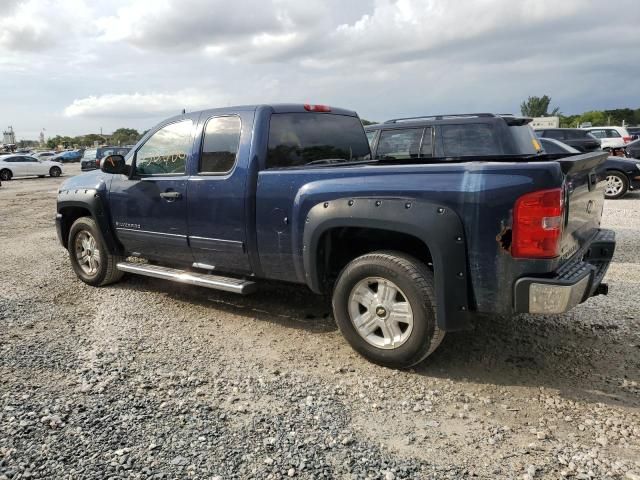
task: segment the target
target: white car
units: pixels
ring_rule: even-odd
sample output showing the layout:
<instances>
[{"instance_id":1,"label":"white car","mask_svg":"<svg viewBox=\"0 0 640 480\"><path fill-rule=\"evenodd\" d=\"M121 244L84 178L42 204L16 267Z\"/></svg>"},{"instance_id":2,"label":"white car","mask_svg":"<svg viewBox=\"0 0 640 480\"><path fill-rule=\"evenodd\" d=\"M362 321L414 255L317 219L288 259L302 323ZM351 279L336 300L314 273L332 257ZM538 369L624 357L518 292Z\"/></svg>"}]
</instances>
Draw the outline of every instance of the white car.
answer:
<instances>
[{"instance_id":1,"label":"white car","mask_svg":"<svg viewBox=\"0 0 640 480\"><path fill-rule=\"evenodd\" d=\"M606 126L608 127L595 127L583 128L601 141L601 147L604 149L621 148L631 141L632 137L626 129L625 127Z\"/></svg>"},{"instance_id":2,"label":"white car","mask_svg":"<svg viewBox=\"0 0 640 480\"><path fill-rule=\"evenodd\" d=\"M15 154L17 155L8 155L0 156L0 180L5 181L11 180L12 177L17 177L36 176L43 177L45 176L58 177L62 175L62 166L58 163L46 160L40 161L32 156Z\"/></svg>"},{"instance_id":3,"label":"white car","mask_svg":"<svg viewBox=\"0 0 640 480\"><path fill-rule=\"evenodd\" d=\"M39 160L42 160L49 159L54 156L58 154L57 153L52 151L48 151L46 152L40 152L32 154L32 156Z\"/></svg>"}]
</instances>

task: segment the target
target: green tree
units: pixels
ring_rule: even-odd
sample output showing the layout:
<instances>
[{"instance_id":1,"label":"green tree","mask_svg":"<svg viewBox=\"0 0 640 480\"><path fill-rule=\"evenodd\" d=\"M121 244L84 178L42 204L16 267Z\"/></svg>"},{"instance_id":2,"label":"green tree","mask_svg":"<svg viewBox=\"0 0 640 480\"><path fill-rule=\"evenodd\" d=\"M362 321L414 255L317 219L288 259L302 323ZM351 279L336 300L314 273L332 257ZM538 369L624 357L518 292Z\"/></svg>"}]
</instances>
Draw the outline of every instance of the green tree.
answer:
<instances>
[{"instance_id":1,"label":"green tree","mask_svg":"<svg viewBox=\"0 0 640 480\"><path fill-rule=\"evenodd\" d=\"M542 97L530 96L526 101L521 103L521 112L523 116L528 117L556 116L561 114L560 113L558 106L552 110L550 114L548 111L551 101L551 97L544 95Z\"/></svg>"},{"instance_id":2,"label":"green tree","mask_svg":"<svg viewBox=\"0 0 640 480\"><path fill-rule=\"evenodd\" d=\"M68 136L64 136L56 135L56 136L48 139L46 143L48 148L53 149L59 146L66 148L72 147L74 144L74 139Z\"/></svg>"},{"instance_id":3,"label":"green tree","mask_svg":"<svg viewBox=\"0 0 640 480\"><path fill-rule=\"evenodd\" d=\"M106 143L105 139L103 136L96 134L88 134L77 138L77 144L84 146L93 146L95 142L98 142L98 145Z\"/></svg>"},{"instance_id":4,"label":"green tree","mask_svg":"<svg viewBox=\"0 0 640 480\"><path fill-rule=\"evenodd\" d=\"M139 132L137 130L128 128L120 128L115 130L111 136L111 143L119 145L123 145L136 143L139 140L140 136Z\"/></svg>"},{"instance_id":5,"label":"green tree","mask_svg":"<svg viewBox=\"0 0 640 480\"><path fill-rule=\"evenodd\" d=\"M364 126L371 125L373 125L378 123L380 122L374 121L372 121L362 118L361 117L361 121Z\"/></svg>"},{"instance_id":6,"label":"green tree","mask_svg":"<svg viewBox=\"0 0 640 480\"><path fill-rule=\"evenodd\" d=\"M607 117L604 112L600 111L590 111L582 113L579 118L579 124L586 123L590 123L594 126L602 126L606 125L607 121Z\"/></svg>"}]
</instances>

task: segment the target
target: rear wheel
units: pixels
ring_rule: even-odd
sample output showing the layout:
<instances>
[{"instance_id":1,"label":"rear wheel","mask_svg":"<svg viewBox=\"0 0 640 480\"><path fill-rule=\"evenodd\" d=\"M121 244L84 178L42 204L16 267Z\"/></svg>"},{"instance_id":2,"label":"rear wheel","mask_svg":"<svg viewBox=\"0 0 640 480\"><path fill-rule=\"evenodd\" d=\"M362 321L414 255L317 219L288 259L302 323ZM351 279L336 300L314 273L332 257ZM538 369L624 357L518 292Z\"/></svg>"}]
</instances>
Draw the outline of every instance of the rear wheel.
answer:
<instances>
[{"instance_id":1,"label":"rear wheel","mask_svg":"<svg viewBox=\"0 0 640 480\"><path fill-rule=\"evenodd\" d=\"M62 173L60 168L56 166L53 167L52 166L49 172L49 173L51 177L59 177L61 174Z\"/></svg>"},{"instance_id":2,"label":"rear wheel","mask_svg":"<svg viewBox=\"0 0 640 480\"><path fill-rule=\"evenodd\" d=\"M622 197L627 193L629 186L629 182L627 177L623 173L616 171L607 171L606 175L605 184L605 198L610 199L618 199Z\"/></svg>"},{"instance_id":3,"label":"rear wheel","mask_svg":"<svg viewBox=\"0 0 640 480\"><path fill-rule=\"evenodd\" d=\"M0 180L7 181L11 180L12 176L12 172L11 171L7 169L4 169L0 171Z\"/></svg>"},{"instance_id":4,"label":"rear wheel","mask_svg":"<svg viewBox=\"0 0 640 480\"><path fill-rule=\"evenodd\" d=\"M74 271L83 282L93 286L101 286L116 282L122 278L123 272L119 271L116 266L118 262L124 260L123 256L109 254L100 232L94 220L89 217L81 217L75 221L70 230L67 248Z\"/></svg>"},{"instance_id":5,"label":"rear wheel","mask_svg":"<svg viewBox=\"0 0 640 480\"><path fill-rule=\"evenodd\" d=\"M432 273L425 265L416 259L402 253L382 251L361 256L349 263L340 274L335 286L333 296L334 317L342 333L354 349L373 362L393 368L405 368L419 363L436 349L444 337L444 332L437 327L435 311L435 296Z\"/></svg>"}]
</instances>

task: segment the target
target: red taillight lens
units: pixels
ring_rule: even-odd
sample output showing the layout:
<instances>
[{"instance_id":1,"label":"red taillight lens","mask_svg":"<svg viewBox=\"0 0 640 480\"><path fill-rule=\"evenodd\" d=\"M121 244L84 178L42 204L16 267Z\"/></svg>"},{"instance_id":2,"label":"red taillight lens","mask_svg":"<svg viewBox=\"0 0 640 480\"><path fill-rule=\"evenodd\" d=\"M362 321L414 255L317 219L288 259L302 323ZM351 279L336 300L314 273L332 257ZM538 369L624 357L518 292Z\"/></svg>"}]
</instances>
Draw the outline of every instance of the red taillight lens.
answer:
<instances>
[{"instance_id":1,"label":"red taillight lens","mask_svg":"<svg viewBox=\"0 0 640 480\"><path fill-rule=\"evenodd\" d=\"M95 163L98 168L100 167L100 159L96 159Z\"/></svg>"},{"instance_id":2,"label":"red taillight lens","mask_svg":"<svg viewBox=\"0 0 640 480\"><path fill-rule=\"evenodd\" d=\"M516 201L514 209L511 253L513 257L524 258L554 258L560 254L560 242L562 233L564 214L564 194L562 188L537 191L523 195Z\"/></svg>"},{"instance_id":3,"label":"red taillight lens","mask_svg":"<svg viewBox=\"0 0 640 480\"><path fill-rule=\"evenodd\" d=\"M623 140L625 144L631 142L631 141L633 137L631 136L625 136L624 135Z\"/></svg>"},{"instance_id":4,"label":"red taillight lens","mask_svg":"<svg viewBox=\"0 0 640 480\"><path fill-rule=\"evenodd\" d=\"M305 110L313 112L331 112L331 108L329 106L325 105L317 105L305 104L304 107Z\"/></svg>"}]
</instances>

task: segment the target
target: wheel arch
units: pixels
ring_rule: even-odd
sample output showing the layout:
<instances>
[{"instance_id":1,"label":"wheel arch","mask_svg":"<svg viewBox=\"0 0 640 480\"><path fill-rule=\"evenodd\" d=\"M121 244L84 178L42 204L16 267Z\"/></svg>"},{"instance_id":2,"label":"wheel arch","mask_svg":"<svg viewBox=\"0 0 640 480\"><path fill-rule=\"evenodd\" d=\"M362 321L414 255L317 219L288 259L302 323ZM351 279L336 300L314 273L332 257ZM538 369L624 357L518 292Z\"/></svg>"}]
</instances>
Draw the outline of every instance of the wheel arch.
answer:
<instances>
[{"instance_id":1,"label":"wheel arch","mask_svg":"<svg viewBox=\"0 0 640 480\"><path fill-rule=\"evenodd\" d=\"M94 189L75 189L73 190L60 190L58 196L56 223L58 235L61 244L66 248L68 243L70 229L74 222L79 218L85 216L93 218L98 227L108 251L112 254L119 255L123 254L123 250L122 246L115 235L111 224L108 210L105 206L105 202L100 192Z\"/></svg>"},{"instance_id":2,"label":"wheel arch","mask_svg":"<svg viewBox=\"0 0 640 480\"><path fill-rule=\"evenodd\" d=\"M318 204L309 210L305 223L301 248L303 276L308 286L317 293L328 293L331 283L332 269L343 266L357 256L377 250L395 250L416 257L433 270L435 281L438 326L446 331L469 328L470 311L473 305L467 260L464 231L461 220L454 211L444 206L421 200L402 198L342 198ZM368 234L374 236L363 244L357 241Z\"/></svg>"}]
</instances>

